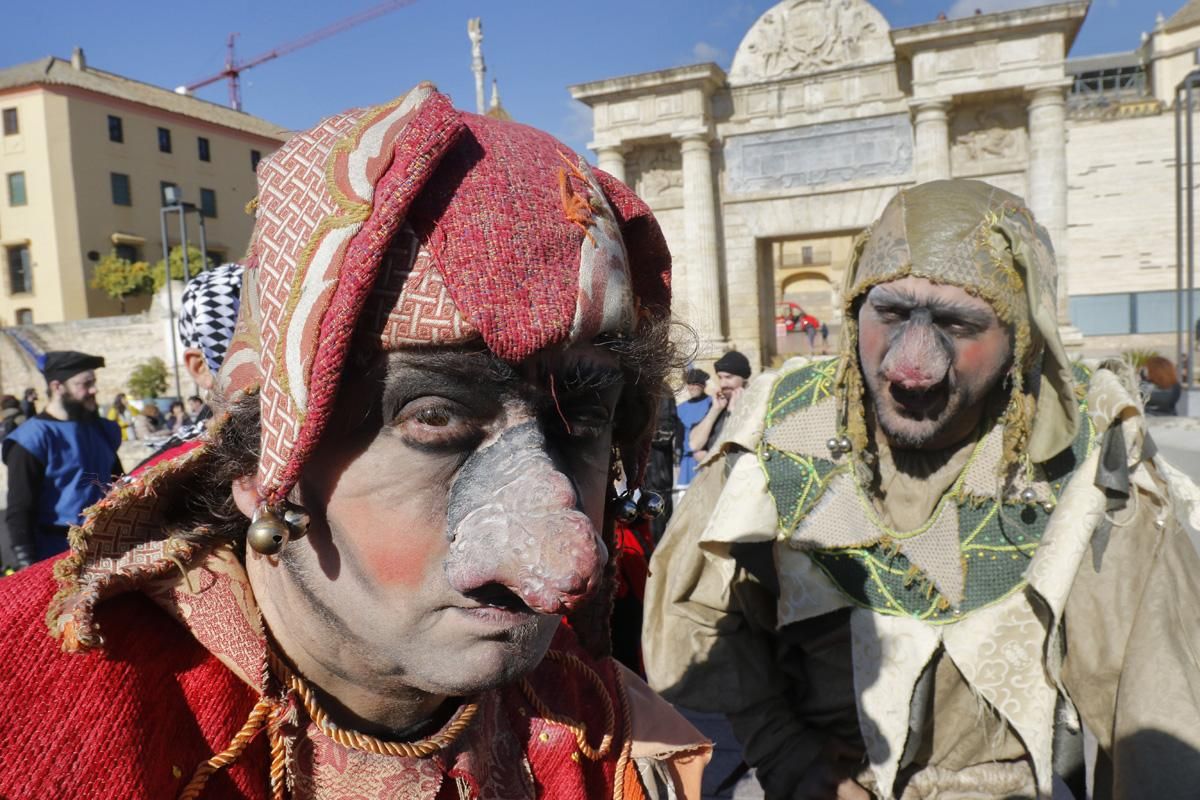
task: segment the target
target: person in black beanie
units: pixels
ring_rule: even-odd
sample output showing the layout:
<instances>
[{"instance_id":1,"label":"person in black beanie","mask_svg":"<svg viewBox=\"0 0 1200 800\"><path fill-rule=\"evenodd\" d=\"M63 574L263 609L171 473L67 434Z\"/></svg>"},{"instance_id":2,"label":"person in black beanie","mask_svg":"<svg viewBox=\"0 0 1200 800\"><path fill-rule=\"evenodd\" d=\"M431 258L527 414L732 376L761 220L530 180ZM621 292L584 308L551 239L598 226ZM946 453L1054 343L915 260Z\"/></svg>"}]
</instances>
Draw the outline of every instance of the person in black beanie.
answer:
<instances>
[{"instance_id":1,"label":"person in black beanie","mask_svg":"<svg viewBox=\"0 0 1200 800\"><path fill-rule=\"evenodd\" d=\"M718 442L723 427L730 413L735 409L752 372L748 358L737 350L731 350L722 355L714 364L718 386L718 391L707 414L691 431L688 442L698 463L702 463L710 450Z\"/></svg>"},{"instance_id":2,"label":"person in black beanie","mask_svg":"<svg viewBox=\"0 0 1200 800\"><path fill-rule=\"evenodd\" d=\"M80 522L82 511L102 498L110 481L123 472L116 452L122 440L119 425L98 415L95 369L105 366L104 358L74 351L54 351L46 353L41 372L46 380L49 399L46 409L15 429L3 441L1 454L8 469L7 539L3 555L5 563L20 569L66 550L69 527Z\"/></svg>"}]
</instances>

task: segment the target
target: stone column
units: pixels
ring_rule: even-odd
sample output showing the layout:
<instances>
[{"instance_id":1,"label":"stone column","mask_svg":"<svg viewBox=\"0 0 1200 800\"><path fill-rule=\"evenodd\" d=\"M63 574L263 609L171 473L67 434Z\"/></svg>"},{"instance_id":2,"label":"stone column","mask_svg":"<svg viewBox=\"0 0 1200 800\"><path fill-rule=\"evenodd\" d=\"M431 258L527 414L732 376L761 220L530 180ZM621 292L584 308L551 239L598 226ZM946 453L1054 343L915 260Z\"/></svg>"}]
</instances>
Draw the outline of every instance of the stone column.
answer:
<instances>
[{"instance_id":1,"label":"stone column","mask_svg":"<svg viewBox=\"0 0 1200 800\"><path fill-rule=\"evenodd\" d=\"M1047 230L1054 248L1058 270L1057 300L1060 325L1065 339L1078 339L1078 331L1069 328L1068 285L1066 126L1065 93L1071 81L1057 81L1053 83L1029 87L1028 121L1029 153L1026 200L1037 221Z\"/></svg>"},{"instance_id":2,"label":"stone column","mask_svg":"<svg viewBox=\"0 0 1200 800\"><path fill-rule=\"evenodd\" d=\"M721 317L722 286L720 282L716 220L716 195L712 170L711 137L708 131L681 135L684 221L686 248L685 265L687 272L688 298L688 321L695 329L700 339L702 351L712 350L724 340Z\"/></svg>"},{"instance_id":3,"label":"stone column","mask_svg":"<svg viewBox=\"0 0 1200 800\"><path fill-rule=\"evenodd\" d=\"M620 181L625 182L626 178L625 151L619 146L601 146L595 148L597 156L597 166Z\"/></svg>"},{"instance_id":4,"label":"stone column","mask_svg":"<svg viewBox=\"0 0 1200 800\"><path fill-rule=\"evenodd\" d=\"M914 119L914 136L915 178L918 183L950 177L950 160L948 118L950 98L934 98L910 101Z\"/></svg>"}]
</instances>

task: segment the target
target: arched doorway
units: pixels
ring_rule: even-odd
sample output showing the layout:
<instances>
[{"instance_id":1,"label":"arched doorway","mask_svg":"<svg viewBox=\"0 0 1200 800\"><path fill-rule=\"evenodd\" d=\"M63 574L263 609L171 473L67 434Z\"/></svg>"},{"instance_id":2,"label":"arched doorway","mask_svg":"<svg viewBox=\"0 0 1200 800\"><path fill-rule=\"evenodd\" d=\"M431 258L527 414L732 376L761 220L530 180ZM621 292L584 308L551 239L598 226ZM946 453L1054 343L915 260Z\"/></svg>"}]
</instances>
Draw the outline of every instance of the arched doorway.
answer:
<instances>
[{"instance_id":1,"label":"arched doorway","mask_svg":"<svg viewBox=\"0 0 1200 800\"><path fill-rule=\"evenodd\" d=\"M824 350L822 337L817 337L814 350L810 351L808 339L798 328L788 332L785 317L802 311L828 326L830 347L840 326L840 289L845 267L851 254L855 233L847 232L773 240L766 244L773 297L772 314L775 318L773 356L783 359L796 354L820 353Z\"/></svg>"}]
</instances>

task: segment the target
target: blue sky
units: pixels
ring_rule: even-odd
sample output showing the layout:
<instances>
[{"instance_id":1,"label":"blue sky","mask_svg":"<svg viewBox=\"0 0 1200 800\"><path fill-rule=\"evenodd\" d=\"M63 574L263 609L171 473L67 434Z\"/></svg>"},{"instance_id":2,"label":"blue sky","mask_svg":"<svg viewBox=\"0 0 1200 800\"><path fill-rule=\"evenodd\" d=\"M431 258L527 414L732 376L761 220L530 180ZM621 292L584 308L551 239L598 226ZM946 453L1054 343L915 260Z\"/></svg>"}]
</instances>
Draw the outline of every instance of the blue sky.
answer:
<instances>
[{"instance_id":1,"label":"blue sky","mask_svg":"<svg viewBox=\"0 0 1200 800\"><path fill-rule=\"evenodd\" d=\"M515 0L416 0L379 18L244 73L242 91L245 110L289 128L303 128L340 109L388 100L422 79L432 80L461 107L472 109L475 97L466 24L469 17L482 16L488 77L499 79L503 104L517 120L548 130L579 150L590 140L590 111L571 99L565 87L575 83L711 60L727 69L743 35L774 0L610 0L604 4ZM0 16L7 31L0 67L53 55L69 57L73 45L83 46L91 66L170 88L218 72L223 64L225 39L230 32L240 32L239 55L246 59L375 5L378 0L350 0L326 4L289 0L210 0L188 3L153 1L102 3L84 0L5 1ZM1134 49L1160 12L1169 17L1184 0L1095 0L1071 55L1086 55ZM941 10L953 16L1042 4L1031 0L874 0L893 28L934 21ZM198 96L226 103L224 82L203 89Z\"/></svg>"}]
</instances>

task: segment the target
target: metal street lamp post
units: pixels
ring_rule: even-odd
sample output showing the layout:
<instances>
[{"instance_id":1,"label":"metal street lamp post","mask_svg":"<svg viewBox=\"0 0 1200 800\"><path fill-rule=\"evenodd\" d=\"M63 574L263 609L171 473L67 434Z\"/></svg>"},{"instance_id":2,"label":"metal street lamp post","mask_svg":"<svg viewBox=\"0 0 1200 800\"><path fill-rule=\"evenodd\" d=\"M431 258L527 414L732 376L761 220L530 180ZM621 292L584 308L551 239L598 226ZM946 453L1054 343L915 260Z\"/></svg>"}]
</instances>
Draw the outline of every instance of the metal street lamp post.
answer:
<instances>
[{"instance_id":1,"label":"metal street lamp post","mask_svg":"<svg viewBox=\"0 0 1200 800\"><path fill-rule=\"evenodd\" d=\"M181 386L178 365L178 334L171 282L172 278L169 257L168 225L167 218L169 214L175 213L179 214L179 225L183 264L183 279L185 284L191 279L188 246L187 213L195 211L197 215L202 262L198 272L203 271L207 257L207 245L204 213L192 203L182 201L178 188L173 186L166 186L164 190L164 204L160 210L160 227L167 294L169 327L171 347L172 363L176 396L182 398Z\"/></svg>"}]
</instances>

